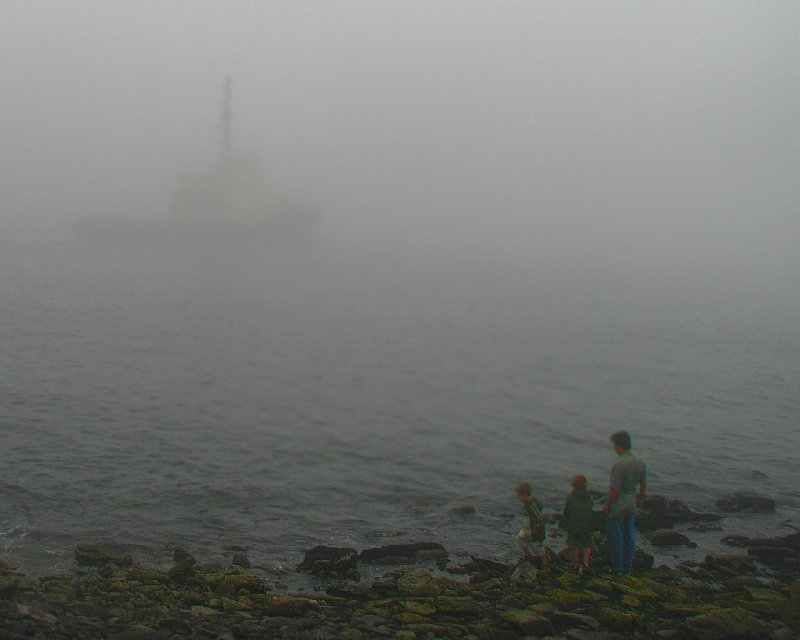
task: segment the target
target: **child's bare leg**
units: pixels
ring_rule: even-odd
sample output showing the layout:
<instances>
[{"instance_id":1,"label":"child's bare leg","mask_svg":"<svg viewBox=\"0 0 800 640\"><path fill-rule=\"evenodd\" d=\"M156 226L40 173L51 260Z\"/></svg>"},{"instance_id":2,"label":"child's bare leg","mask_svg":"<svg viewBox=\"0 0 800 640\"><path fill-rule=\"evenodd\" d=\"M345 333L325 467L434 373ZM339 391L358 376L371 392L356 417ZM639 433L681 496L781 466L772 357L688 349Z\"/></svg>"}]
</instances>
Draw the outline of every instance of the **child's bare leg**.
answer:
<instances>
[{"instance_id":1,"label":"child's bare leg","mask_svg":"<svg viewBox=\"0 0 800 640\"><path fill-rule=\"evenodd\" d=\"M586 547L583 551L583 565L587 570L590 566L591 551L591 547Z\"/></svg>"}]
</instances>

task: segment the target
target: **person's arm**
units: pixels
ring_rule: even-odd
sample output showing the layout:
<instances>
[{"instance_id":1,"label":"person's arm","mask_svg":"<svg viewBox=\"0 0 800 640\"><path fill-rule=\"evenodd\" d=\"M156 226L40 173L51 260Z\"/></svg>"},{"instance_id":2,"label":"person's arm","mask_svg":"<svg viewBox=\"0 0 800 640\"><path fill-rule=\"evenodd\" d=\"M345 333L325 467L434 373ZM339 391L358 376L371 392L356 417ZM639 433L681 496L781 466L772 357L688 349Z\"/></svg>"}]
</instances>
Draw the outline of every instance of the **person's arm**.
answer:
<instances>
[{"instance_id":1,"label":"person's arm","mask_svg":"<svg viewBox=\"0 0 800 640\"><path fill-rule=\"evenodd\" d=\"M639 487L638 493L636 497L637 506L641 506L641 504L645 496L647 488L647 483L641 483Z\"/></svg>"},{"instance_id":2,"label":"person's arm","mask_svg":"<svg viewBox=\"0 0 800 640\"><path fill-rule=\"evenodd\" d=\"M618 461L612 469L610 476L609 489L608 496L603 508L603 513L608 514L613 503L619 498L622 487L622 469Z\"/></svg>"},{"instance_id":3,"label":"person's arm","mask_svg":"<svg viewBox=\"0 0 800 640\"><path fill-rule=\"evenodd\" d=\"M616 489L610 488L609 490L607 499L603 507L603 513L608 514L611 506L613 502L617 500L620 494Z\"/></svg>"},{"instance_id":4,"label":"person's arm","mask_svg":"<svg viewBox=\"0 0 800 640\"><path fill-rule=\"evenodd\" d=\"M646 494L647 488L647 476L646 465L643 464L642 473L640 480L638 494L637 492L636 501L638 507L642 502Z\"/></svg>"}]
</instances>

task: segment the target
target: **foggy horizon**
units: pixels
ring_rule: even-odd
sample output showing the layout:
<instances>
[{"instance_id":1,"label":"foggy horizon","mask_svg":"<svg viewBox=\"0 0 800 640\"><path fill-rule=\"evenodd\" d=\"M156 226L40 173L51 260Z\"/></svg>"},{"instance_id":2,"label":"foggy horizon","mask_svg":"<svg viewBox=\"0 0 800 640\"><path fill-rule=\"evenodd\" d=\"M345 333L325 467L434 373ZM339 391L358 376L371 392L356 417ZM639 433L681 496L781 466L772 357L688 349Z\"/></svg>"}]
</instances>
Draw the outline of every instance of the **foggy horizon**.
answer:
<instances>
[{"instance_id":1,"label":"foggy horizon","mask_svg":"<svg viewBox=\"0 0 800 640\"><path fill-rule=\"evenodd\" d=\"M221 83L226 75L233 77L233 146L260 154L271 186L320 212L322 245L378 254L395 251L481 260L548 261L577 268L688 270L712 273L793 273L799 261L800 73L796 64L800 8L792 3L710 2L688 5L617 2L594 6L575 3L381 2L165 3L161 4L84 2L66 4L7 2L2 10L2 75L6 98L0 110L4 156L0 168L0 233L4 238L58 237L84 217L159 218L180 175L204 171L217 157Z\"/></svg>"}]
</instances>

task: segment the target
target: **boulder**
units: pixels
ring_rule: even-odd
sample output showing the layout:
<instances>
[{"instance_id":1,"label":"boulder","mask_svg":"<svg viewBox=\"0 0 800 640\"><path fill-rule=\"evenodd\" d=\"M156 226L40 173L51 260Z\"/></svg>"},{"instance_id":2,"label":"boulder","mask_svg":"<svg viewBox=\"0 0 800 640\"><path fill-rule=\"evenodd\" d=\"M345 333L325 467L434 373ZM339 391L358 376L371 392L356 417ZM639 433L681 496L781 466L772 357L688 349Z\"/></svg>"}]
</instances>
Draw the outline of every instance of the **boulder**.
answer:
<instances>
[{"instance_id":1,"label":"boulder","mask_svg":"<svg viewBox=\"0 0 800 640\"><path fill-rule=\"evenodd\" d=\"M649 539L651 544L658 547L673 546L685 546L691 548L695 548L698 546L685 535L673 530L663 529L659 529L649 533Z\"/></svg>"},{"instance_id":2,"label":"boulder","mask_svg":"<svg viewBox=\"0 0 800 640\"><path fill-rule=\"evenodd\" d=\"M80 563L97 566L104 566L111 564L126 568L132 566L133 562L132 556L126 553L111 548L105 545L97 544L84 544L76 546L75 553L75 560Z\"/></svg>"},{"instance_id":3,"label":"boulder","mask_svg":"<svg viewBox=\"0 0 800 640\"><path fill-rule=\"evenodd\" d=\"M724 497L717 500L716 504L723 512L732 513L773 513L775 510L775 501L769 497L757 494L744 492L737 492Z\"/></svg>"},{"instance_id":4,"label":"boulder","mask_svg":"<svg viewBox=\"0 0 800 640\"><path fill-rule=\"evenodd\" d=\"M356 572L358 553L356 549L343 547L333 547L320 545L306 552L303 560L297 567L297 571L310 573L319 576L345 576Z\"/></svg>"},{"instance_id":5,"label":"boulder","mask_svg":"<svg viewBox=\"0 0 800 640\"><path fill-rule=\"evenodd\" d=\"M389 545L376 548L366 549L357 557L359 561L371 564L413 564L431 562L438 564L443 564L447 562L449 555L447 551L442 545L432 542Z\"/></svg>"}]
</instances>

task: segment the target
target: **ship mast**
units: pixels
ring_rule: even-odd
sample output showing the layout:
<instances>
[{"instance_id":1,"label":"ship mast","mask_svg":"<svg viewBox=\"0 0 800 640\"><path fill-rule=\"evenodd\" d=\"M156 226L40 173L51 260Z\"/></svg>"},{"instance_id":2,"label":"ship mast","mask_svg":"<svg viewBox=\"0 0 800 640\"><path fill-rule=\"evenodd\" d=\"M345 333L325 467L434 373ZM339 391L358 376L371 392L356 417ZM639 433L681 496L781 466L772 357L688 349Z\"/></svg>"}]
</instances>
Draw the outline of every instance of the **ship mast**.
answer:
<instances>
[{"instance_id":1,"label":"ship mast","mask_svg":"<svg viewBox=\"0 0 800 640\"><path fill-rule=\"evenodd\" d=\"M219 125L221 137L220 142L220 164L226 167L229 163L232 149L232 121L233 117L231 107L231 103L232 81L230 76L226 76L223 87L223 91Z\"/></svg>"}]
</instances>

